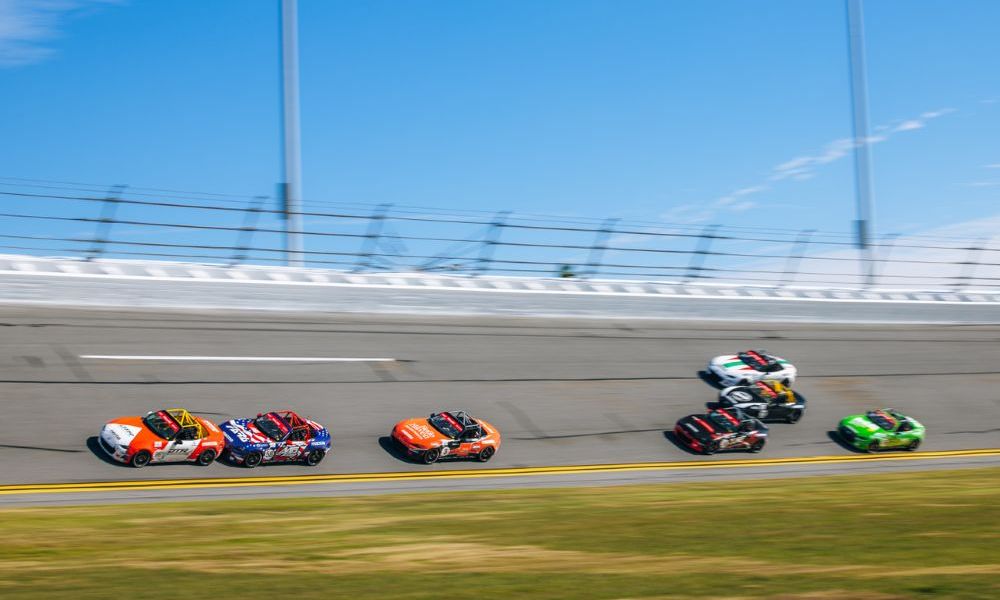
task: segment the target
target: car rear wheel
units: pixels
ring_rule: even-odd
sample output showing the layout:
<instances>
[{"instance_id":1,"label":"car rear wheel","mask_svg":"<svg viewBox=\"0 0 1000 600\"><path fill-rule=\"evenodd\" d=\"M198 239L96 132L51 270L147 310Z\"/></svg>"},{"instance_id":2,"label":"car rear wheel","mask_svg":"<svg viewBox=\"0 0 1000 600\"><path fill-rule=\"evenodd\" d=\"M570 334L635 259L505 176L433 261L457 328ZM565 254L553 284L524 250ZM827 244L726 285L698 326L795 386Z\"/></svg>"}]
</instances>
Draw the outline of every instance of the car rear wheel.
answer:
<instances>
[{"instance_id":1,"label":"car rear wheel","mask_svg":"<svg viewBox=\"0 0 1000 600\"><path fill-rule=\"evenodd\" d=\"M476 456L479 462L486 462L490 460L495 453L495 449L491 446L482 449L480 453Z\"/></svg>"},{"instance_id":2,"label":"car rear wheel","mask_svg":"<svg viewBox=\"0 0 1000 600\"><path fill-rule=\"evenodd\" d=\"M141 450L133 455L130 461L130 465L135 468L141 468L145 466L151 462L152 455L148 451L144 450Z\"/></svg>"},{"instance_id":3,"label":"car rear wheel","mask_svg":"<svg viewBox=\"0 0 1000 600\"><path fill-rule=\"evenodd\" d=\"M906 449L909 451L914 451L918 449L921 443L921 439L915 439L908 445Z\"/></svg>"},{"instance_id":4,"label":"car rear wheel","mask_svg":"<svg viewBox=\"0 0 1000 600\"><path fill-rule=\"evenodd\" d=\"M802 415L802 409L794 409L790 411L786 419L787 423L793 424L797 422L801 419Z\"/></svg>"},{"instance_id":5,"label":"car rear wheel","mask_svg":"<svg viewBox=\"0 0 1000 600\"><path fill-rule=\"evenodd\" d=\"M207 466L214 462L217 456L215 450L208 449L204 451L200 454L196 460L196 463L200 466Z\"/></svg>"},{"instance_id":6,"label":"car rear wheel","mask_svg":"<svg viewBox=\"0 0 1000 600\"><path fill-rule=\"evenodd\" d=\"M245 456L243 463L245 467L249 468L253 468L262 463L263 457L260 452L251 452Z\"/></svg>"},{"instance_id":7,"label":"car rear wheel","mask_svg":"<svg viewBox=\"0 0 1000 600\"><path fill-rule=\"evenodd\" d=\"M872 453L878 452L880 449L880 442L877 440L872 440L867 447L867 452Z\"/></svg>"},{"instance_id":8,"label":"car rear wheel","mask_svg":"<svg viewBox=\"0 0 1000 600\"><path fill-rule=\"evenodd\" d=\"M764 448L765 442L762 438L752 443L749 449L750 453L758 453Z\"/></svg>"},{"instance_id":9,"label":"car rear wheel","mask_svg":"<svg viewBox=\"0 0 1000 600\"><path fill-rule=\"evenodd\" d=\"M316 466L322 461L325 456L325 452L321 450L313 450L306 455L305 462L306 466Z\"/></svg>"},{"instance_id":10,"label":"car rear wheel","mask_svg":"<svg viewBox=\"0 0 1000 600\"><path fill-rule=\"evenodd\" d=\"M433 448L428 450L422 455L422 459L425 464L431 464L437 461L440 456L439 449Z\"/></svg>"}]
</instances>

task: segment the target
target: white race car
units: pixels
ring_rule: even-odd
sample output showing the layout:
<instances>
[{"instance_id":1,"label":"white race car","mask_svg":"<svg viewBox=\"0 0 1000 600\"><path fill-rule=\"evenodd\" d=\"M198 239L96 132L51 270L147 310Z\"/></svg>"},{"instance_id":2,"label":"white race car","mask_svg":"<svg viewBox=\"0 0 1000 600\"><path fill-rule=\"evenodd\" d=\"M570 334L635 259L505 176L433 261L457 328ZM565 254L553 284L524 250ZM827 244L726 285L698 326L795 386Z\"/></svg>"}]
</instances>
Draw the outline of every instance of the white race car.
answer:
<instances>
[{"instance_id":1,"label":"white race car","mask_svg":"<svg viewBox=\"0 0 1000 600\"><path fill-rule=\"evenodd\" d=\"M748 350L734 355L724 355L713 358L708 365L708 373L718 379L724 386L745 385L762 380L772 380L781 382L786 385L793 383L797 376L797 368L785 359L769 354L763 350Z\"/></svg>"}]
</instances>

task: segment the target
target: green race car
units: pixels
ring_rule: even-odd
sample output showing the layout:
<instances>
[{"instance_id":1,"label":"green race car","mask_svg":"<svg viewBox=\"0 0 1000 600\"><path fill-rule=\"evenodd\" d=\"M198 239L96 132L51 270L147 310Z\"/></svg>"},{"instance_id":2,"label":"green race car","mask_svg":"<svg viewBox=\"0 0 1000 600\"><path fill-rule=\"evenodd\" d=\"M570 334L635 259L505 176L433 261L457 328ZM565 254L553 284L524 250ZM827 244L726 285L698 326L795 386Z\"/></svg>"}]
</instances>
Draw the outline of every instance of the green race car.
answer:
<instances>
[{"instance_id":1,"label":"green race car","mask_svg":"<svg viewBox=\"0 0 1000 600\"><path fill-rule=\"evenodd\" d=\"M916 450L923 441L925 434L925 427L916 420L890 408L886 408L846 417L839 423L838 432L844 441L857 449L869 452L875 452L885 449L895 449Z\"/></svg>"}]
</instances>

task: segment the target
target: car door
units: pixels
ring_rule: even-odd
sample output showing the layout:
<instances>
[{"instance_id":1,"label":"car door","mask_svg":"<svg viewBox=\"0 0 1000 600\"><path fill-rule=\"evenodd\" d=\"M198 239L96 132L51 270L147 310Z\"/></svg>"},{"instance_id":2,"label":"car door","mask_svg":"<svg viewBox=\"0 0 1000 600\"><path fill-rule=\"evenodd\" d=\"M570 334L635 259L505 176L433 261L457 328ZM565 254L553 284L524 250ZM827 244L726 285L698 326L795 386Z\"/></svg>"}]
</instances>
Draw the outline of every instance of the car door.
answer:
<instances>
[{"instance_id":1,"label":"car door","mask_svg":"<svg viewBox=\"0 0 1000 600\"><path fill-rule=\"evenodd\" d=\"M276 460L287 461L298 459L304 452L308 442L297 440L292 440L288 439L282 444L275 457Z\"/></svg>"},{"instance_id":2,"label":"car door","mask_svg":"<svg viewBox=\"0 0 1000 600\"><path fill-rule=\"evenodd\" d=\"M181 462L187 460L191 454L195 451L201 441L195 438L194 440L174 440L167 443L164 449L158 452L160 462Z\"/></svg>"}]
</instances>

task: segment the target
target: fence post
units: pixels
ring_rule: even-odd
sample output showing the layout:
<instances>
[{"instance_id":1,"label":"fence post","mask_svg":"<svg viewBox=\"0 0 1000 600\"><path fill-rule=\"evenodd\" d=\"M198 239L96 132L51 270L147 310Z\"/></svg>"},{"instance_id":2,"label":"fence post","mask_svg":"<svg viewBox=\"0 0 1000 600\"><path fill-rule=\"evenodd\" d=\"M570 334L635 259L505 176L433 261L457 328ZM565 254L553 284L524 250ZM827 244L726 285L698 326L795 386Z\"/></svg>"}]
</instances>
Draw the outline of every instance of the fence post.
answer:
<instances>
[{"instance_id":1,"label":"fence post","mask_svg":"<svg viewBox=\"0 0 1000 600\"><path fill-rule=\"evenodd\" d=\"M374 210L372 214L369 218L369 224L354 270L356 272L366 270L372 267L372 257L379 244L387 212L391 208L392 204L379 204Z\"/></svg>"},{"instance_id":2,"label":"fence post","mask_svg":"<svg viewBox=\"0 0 1000 600\"><path fill-rule=\"evenodd\" d=\"M494 249L497 244L506 220L511 211L500 211L496 216L487 231L482 242L477 263L477 272L480 274L487 272L492 261Z\"/></svg>"},{"instance_id":3,"label":"fence post","mask_svg":"<svg viewBox=\"0 0 1000 600\"><path fill-rule=\"evenodd\" d=\"M590 251L584 271L582 276L596 276L601 266L603 255L606 249L607 243L612 233L614 233L614 228L620 219L616 218L609 218L604 221L601 226L596 232Z\"/></svg>"},{"instance_id":4,"label":"fence post","mask_svg":"<svg viewBox=\"0 0 1000 600\"><path fill-rule=\"evenodd\" d=\"M967 285L967 281L972 279L979 264L979 258L984 248L985 244L989 241L990 237L981 237L976 244L965 249L970 251L965 262L956 263L963 266L961 274L956 278L959 280L951 285L959 287L963 287Z\"/></svg>"},{"instance_id":5,"label":"fence post","mask_svg":"<svg viewBox=\"0 0 1000 600\"><path fill-rule=\"evenodd\" d=\"M121 196L128 185L120 184L112 187L108 194L104 199L102 203L100 218L96 222L94 237L86 260L92 260L98 257L103 253L105 244L108 242L108 236L116 214L117 207L121 200Z\"/></svg>"},{"instance_id":6,"label":"fence post","mask_svg":"<svg viewBox=\"0 0 1000 600\"><path fill-rule=\"evenodd\" d=\"M710 252L712 240L716 239L715 232L720 225L709 225L704 228L702 233L699 237L696 248L692 253L691 260L688 267L688 271L682 281L686 283L693 278L701 277L700 273L695 273L702 271L705 258Z\"/></svg>"},{"instance_id":7,"label":"fence post","mask_svg":"<svg viewBox=\"0 0 1000 600\"><path fill-rule=\"evenodd\" d=\"M255 196L247 208L244 217L243 225L237 235L236 249L233 256L231 257L229 266L233 266L241 263L246 260L252 243L253 234L255 233L258 219L264 203L269 198L266 196Z\"/></svg>"},{"instance_id":8,"label":"fence post","mask_svg":"<svg viewBox=\"0 0 1000 600\"><path fill-rule=\"evenodd\" d=\"M817 230L812 229L801 230L793 244L788 257L782 279L778 286L783 287L790 284L798 274L798 267L805 254L805 250L809 243L812 236Z\"/></svg>"}]
</instances>

